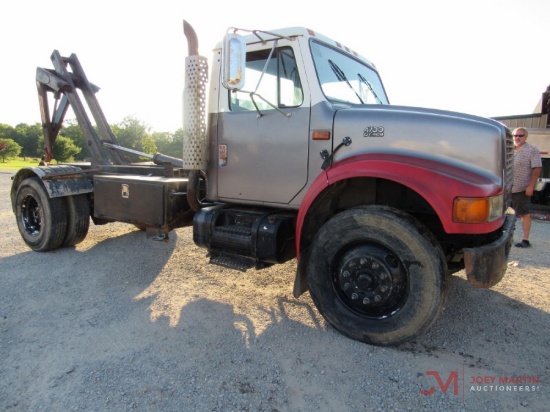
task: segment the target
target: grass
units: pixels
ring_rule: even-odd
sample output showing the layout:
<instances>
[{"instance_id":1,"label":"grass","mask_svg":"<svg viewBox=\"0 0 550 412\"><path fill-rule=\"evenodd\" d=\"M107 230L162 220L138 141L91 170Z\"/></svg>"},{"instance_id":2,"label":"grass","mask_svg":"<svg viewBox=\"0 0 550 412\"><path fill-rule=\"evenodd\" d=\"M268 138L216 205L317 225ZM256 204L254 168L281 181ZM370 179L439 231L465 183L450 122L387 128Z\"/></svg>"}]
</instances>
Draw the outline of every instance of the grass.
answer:
<instances>
[{"instance_id":1,"label":"grass","mask_svg":"<svg viewBox=\"0 0 550 412\"><path fill-rule=\"evenodd\" d=\"M0 161L0 170L11 170L15 171L25 167L33 166L37 166L40 161L40 158L31 158L27 157L26 160L18 157L10 160L6 160L5 162Z\"/></svg>"}]
</instances>

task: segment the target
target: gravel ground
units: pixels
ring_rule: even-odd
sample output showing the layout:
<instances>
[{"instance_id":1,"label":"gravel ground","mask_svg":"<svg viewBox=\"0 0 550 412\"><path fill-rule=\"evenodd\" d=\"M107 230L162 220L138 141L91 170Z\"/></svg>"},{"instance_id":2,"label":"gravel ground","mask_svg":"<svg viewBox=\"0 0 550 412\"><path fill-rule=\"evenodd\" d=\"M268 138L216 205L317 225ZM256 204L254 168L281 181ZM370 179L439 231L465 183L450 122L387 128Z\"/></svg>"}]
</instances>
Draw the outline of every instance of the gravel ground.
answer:
<instances>
[{"instance_id":1,"label":"gravel ground","mask_svg":"<svg viewBox=\"0 0 550 412\"><path fill-rule=\"evenodd\" d=\"M204 252L193 244L190 228L176 230L168 243L152 242L131 225L120 224L92 227L86 240L75 248L67 248L48 253L32 253L20 239L9 202L10 173L0 171L0 411L129 411L350 411L365 410L401 411L422 410L445 411L541 411L550 409L550 295L550 222L534 221L531 250L514 249L506 278L492 290L473 289L462 272L452 277L445 310L434 326L416 341L393 348L374 347L347 339L325 324L307 294L296 300L291 296L295 262L259 271L239 272L208 265ZM434 387L431 396L420 393ZM513 385L499 382L514 378Z\"/></svg>"}]
</instances>

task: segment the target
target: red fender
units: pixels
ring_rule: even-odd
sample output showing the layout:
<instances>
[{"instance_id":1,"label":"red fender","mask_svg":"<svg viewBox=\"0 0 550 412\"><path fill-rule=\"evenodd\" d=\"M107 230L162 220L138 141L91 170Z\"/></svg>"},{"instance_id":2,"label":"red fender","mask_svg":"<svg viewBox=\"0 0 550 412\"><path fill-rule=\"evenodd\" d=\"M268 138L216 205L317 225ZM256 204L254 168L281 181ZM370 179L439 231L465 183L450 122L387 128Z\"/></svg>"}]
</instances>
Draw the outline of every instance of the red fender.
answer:
<instances>
[{"instance_id":1,"label":"red fender","mask_svg":"<svg viewBox=\"0 0 550 412\"><path fill-rule=\"evenodd\" d=\"M415 191L430 204L437 214L446 232L450 234L480 234L492 232L502 226L504 217L491 222L474 224L458 223L453 221L452 216L453 201L458 196L473 197L485 197L499 195L502 191L502 187L488 177L451 165L431 160L402 155L390 154L368 154L364 155L353 156L335 164L317 177L306 194L298 212L296 232L296 250L299 258L301 234L305 217L312 204L320 193L332 184L342 180L359 177L370 177L381 178L397 182Z\"/></svg>"}]
</instances>

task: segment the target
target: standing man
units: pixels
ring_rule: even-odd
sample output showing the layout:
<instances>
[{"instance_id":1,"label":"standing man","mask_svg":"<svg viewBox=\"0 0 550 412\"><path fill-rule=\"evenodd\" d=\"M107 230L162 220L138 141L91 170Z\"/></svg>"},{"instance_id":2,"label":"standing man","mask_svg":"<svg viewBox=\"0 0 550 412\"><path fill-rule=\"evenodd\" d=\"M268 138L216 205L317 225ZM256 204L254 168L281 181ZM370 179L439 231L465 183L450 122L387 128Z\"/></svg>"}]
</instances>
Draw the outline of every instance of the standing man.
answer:
<instances>
[{"instance_id":1,"label":"standing man","mask_svg":"<svg viewBox=\"0 0 550 412\"><path fill-rule=\"evenodd\" d=\"M534 146L526 143L528 132L524 127L518 127L513 132L513 136L515 149L514 154L514 171L512 193L512 207L515 211L516 215L522 222L523 236L521 241L514 246L523 248L530 247L529 237L531 225L530 206L530 198L532 197L535 185L540 174L542 166L542 162L539 150Z\"/></svg>"}]
</instances>

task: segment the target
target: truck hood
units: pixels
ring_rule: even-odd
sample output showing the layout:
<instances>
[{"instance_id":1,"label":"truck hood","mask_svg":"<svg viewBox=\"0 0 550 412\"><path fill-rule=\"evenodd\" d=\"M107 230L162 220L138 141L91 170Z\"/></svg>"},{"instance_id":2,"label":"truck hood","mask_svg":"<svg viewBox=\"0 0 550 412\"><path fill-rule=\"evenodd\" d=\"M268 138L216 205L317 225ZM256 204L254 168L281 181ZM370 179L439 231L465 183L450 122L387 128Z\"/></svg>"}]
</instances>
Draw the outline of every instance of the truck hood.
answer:
<instances>
[{"instance_id":1,"label":"truck hood","mask_svg":"<svg viewBox=\"0 0 550 412\"><path fill-rule=\"evenodd\" d=\"M411 156L433 160L454 165L486 176L497 183L502 183L502 174L505 155L506 127L497 121L471 115L447 111L411 107L384 105L364 105L366 106L341 108L336 111L334 121L334 145L339 144L348 135L352 140L352 145L339 149L334 158L335 162L357 155L379 153Z\"/></svg>"}]
</instances>

